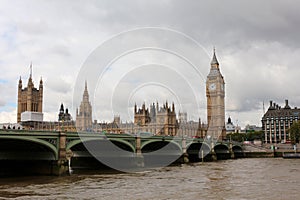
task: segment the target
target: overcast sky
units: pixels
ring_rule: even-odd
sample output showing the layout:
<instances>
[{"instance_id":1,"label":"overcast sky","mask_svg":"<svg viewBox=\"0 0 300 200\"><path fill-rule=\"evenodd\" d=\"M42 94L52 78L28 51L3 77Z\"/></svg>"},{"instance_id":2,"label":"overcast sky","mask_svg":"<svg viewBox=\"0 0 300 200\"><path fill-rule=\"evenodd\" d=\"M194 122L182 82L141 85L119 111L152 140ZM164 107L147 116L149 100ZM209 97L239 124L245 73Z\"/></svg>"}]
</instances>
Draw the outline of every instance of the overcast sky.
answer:
<instances>
[{"instance_id":1,"label":"overcast sky","mask_svg":"<svg viewBox=\"0 0 300 200\"><path fill-rule=\"evenodd\" d=\"M283 105L285 99L289 99L290 105L300 107L299 78L300 48L300 2L289 0L239 1L220 1L216 0L204 1L173 1L169 0L151 1L142 0L114 1L110 0L86 1L8 1L0 0L0 122L16 122L17 83L20 75L25 86L27 83L30 63L33 62L33 79L36 87L41 76L44 81L44 120L57 120L60 102L69 108L73 117L82 97L84 80L87 80L95 119L99 121L111 121L114 115L120 115L123 121L131 121L133 116L132 108L135 102L140 106L144 101L147 105L154 101L175 103L177 111L188 112L188 119L206 121L205 79L209 72L212 50L215 45L220 66L226 85L225 111L226 117L231 116L232 120L243 127L247 124L261 125L260 121L263 114L263 101L267 110L270 100L276 101L279 105Z\"/></svg>"}]
</instances>

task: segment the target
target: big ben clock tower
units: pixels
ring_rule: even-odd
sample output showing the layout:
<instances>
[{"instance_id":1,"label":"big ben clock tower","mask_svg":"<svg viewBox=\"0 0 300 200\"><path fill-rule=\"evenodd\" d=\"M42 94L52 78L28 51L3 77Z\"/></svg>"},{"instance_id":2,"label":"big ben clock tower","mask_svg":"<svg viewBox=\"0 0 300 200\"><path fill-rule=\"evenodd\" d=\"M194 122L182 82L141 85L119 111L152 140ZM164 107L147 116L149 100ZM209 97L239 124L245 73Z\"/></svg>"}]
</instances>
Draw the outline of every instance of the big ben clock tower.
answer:
<instances>
[{"instance_id":1,"label":"big ben clock tower","mask_svg":"<svg viewBox=\"0 0 300 200\"><path fill-rule=\"evenodd\" d=\"M214 48L213 57L211 62L211 66L210 71L207 77L206 85L207 107L207 114L208 130L207 135L209 135L214 139L225 139L226 135L225 124L225 105L224 101L225 93L225 83L222 75L219 68L219 64L217 59L216 57L215 50Z\"/></svg>"}]
</instances>

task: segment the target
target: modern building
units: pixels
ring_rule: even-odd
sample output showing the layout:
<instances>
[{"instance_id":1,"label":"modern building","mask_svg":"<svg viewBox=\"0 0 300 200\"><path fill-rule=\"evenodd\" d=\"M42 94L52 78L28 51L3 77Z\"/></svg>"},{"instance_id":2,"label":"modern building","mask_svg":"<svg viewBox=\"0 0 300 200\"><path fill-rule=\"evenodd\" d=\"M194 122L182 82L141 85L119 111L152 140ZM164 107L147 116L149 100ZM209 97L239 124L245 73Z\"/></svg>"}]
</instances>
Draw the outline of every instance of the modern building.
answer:
<instances>
[{"instance_id":1,"label":"modern building","mask_svg":"<svg viewBox=\"0 0 300 200\"><path fill-rule=\"evenodd\" d=\"M207 107L207 118L208 128L207 135L208 135L214 139L225 139L226 135L225 122L225 100L224 102L225 94L225 84L224 79L220 71L219 64L219 63L216 56L215 50L214 49L213 56L211 63L210 71L207 77L206 85Z\"/></svg>"},{"instance_id":2,"label":"modern building","mask_svg":"<svg viewBox=\"0 0 300 200\"><path fill-rule=\"evenodd\" d=\"M264 142L267 143L277 143L281 142L285 143L291 139L289 134L288 131L291 126L294 122L299 120L300 116L300 109L296 107L295 108L291 108L288 103L288 100L285 100L285 105L286 106L282 107L275 103L271 101L270 100L270 105L267 111L262 118L262 129L264 132Z\"/></svg>"},{"instance_id":3,"label":"modern building","mask_svg":"<svg viewBox=\"0 0 300 200\"><path fill-rule=\"evenodd\" d=\"M39 116L37 117L39 121L43 121L43 113L42 115L43 109L43 83L42 79L40 79L39 88L35 88L34 85L32 78L32 72L30 72L30 75L28 80L27 87L23 88L22 81L21 77L20 76L18 87L18 92L17 113L17 121L18 123L22 121L21 115L23 112L27 112L24 116L24 120L28 121L32 120L26 117L35 116ZM32 66L29 67L32 68Z\"/></svg>"},{"instance_id":4,"label":"modern building","mask_svg":"<svg viewBox=\"0 0 300 200\"><path fill-rule=\"evenodd\" d=\"M83 94L83 98L78 111L78 109L76 109L76 127L78 131L88 131L92 129L92 108L91 104L89 100L89 96L87 86L87 82L85 82L85 88Z\"/></svg>"}]
</instances>

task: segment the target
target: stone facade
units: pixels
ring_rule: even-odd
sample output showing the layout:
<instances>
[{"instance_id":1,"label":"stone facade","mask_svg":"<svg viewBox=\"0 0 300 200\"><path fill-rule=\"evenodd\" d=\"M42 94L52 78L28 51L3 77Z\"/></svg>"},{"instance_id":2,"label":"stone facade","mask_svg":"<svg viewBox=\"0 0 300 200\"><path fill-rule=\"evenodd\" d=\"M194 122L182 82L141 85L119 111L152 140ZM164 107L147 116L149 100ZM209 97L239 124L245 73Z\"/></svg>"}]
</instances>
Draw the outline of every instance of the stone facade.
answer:
<instances>
[{"instance_id":1,"label":"stone facade","mask_svg":"<svg viewBox=\"0 0 300 200\"><path fill-rule=\"evenodd\" d=\"M119 116L115 116L113 122L109 123L93 123L93 131L98 132L105 131L103 132L120 134L124 133L133 134L137 134L141 133L144 136L149 135L171 135L193 137L205 137L207 133L207 125L203 123L202 124L200 118L198 122L192 121L186 121L178 122L175 111L175 105L172 110L168 105L168 110L166 104L161 107L157 104L150 105L150 109L143 104L141 108L134 107L134 122L122 122ZM171 111L174 109L174 112Z\"/></svg>"},{"instance_id":2,"label":"stone facade","mask_svg":"<svg viewBox=\"0 0 300 200\"><path fill-rule=\"evenodd\" d=\"M85 82L85 87L83 95L83 98L78 111L78 108L76 111L76 127L78 131L88 131L92 129L92 108L91 104L89 100L89 96L87 86L87 82Z\"/></svg>"},{"instance_id":3,"label":"stone facade","mask_svg":"<svg viewBox=\"0 0 300 200\"><path fill-rule=\"evenodd\" d=\"M207 125L203 123L202 124L200 118L198 122L184 120L179 123L176 117L175 107L173 103L171 108L167 103L160 107L158 103L155 106L154 102L148 109L144 103L140 109L135 104L134 109L134 122L122 122L117 115L111 123L93 123L93 130L97 132L101 132L101 131L120 134L124 133L135 134L141 133L147 135L161 135L197 137L205 137L207 133ZM187 117L185 114L185 118Z\"/></svg>"},{"instance_id":4,"label":"stone facade","mask_svg":"<svg viewBox=\"0 0 300 200\"><path fill-rule=\"evenodd\" d=\"M21 113L27 111L34 112L38 112L42 113L43 107L43 83L42 79L40 80L39 89L35 88L34 85L32 78L32 73L30 73L30 74L27 85L23 90L22 85L22 81L20 76L18 87L18 93L17 112L17 123L21 122Z\"/></svg>"},{"instance_id":5,"label":"stone facade","mask_svg":"<svg viewBox=\"0 0 300 200\"><path fill-rule=\"evenodd\" d=\"M150 112L149 109L145 107L144 103L141 108L137 109L137 105L135 105L134 112L134 124L139 131L142 132L150 132L155 134L156 135L176 135L176 134L178 127L178 122L176 118L175 107L173 102L172 107L172 108L168 105L168 101L162 106L160 107L158 103L157 103L156 107L154 103L150 106Z\"/></svg>"},{"instance_id":6,"label":"stone facade","mask_svg":"<svg viewBox=\"0 0 300 200\"><path fill-rule=\"evenodd\" d=\"M187 121L187 113L185 112L180 112L178 113L179 123L187 123L188 119Z\"/></svg>"},{"instance_id":7,"label":"stone facade","mask_svg":"<svg viewBox=\"0 0 300 200\"><path fill-rule=\"evenodd\" d=\"M218 61L216 57L215 51L214 50L213 57L213 58L211 62L211 66L210 71L207 77L206 85L207 107L207 114L208 130L207 134L213 138L214 139L225 139L226 135L225 122L225 105L224 101L225 93L225 84L224 79L220 71Z\"/></svg>"}]
</instances>

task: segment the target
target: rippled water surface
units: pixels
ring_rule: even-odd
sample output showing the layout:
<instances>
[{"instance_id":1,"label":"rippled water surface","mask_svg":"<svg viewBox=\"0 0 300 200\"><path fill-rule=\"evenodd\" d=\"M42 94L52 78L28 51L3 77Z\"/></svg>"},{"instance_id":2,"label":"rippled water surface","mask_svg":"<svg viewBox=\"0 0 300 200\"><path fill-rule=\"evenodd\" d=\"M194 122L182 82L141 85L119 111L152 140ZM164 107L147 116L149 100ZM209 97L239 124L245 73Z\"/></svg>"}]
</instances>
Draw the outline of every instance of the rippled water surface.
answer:
<instances>
[{"instance_id":1,"label":"rippled water surface","mask_svg":"<svg viewBox=\"0 0 300 200\"><path fill-rule=\"evenodd\" d=\"M262 199L266 200L287 199L300 199L300 159L262 158L258 159L243 159L194 164L168 167L133 174L123 173L124 174L94 172L91 174L74 174L70 176L58 177L24 177L4 178L0 179L0 199L111 199L199 199L230 199L234 200L251 199Z\"/></svg>"}]
</instances>

